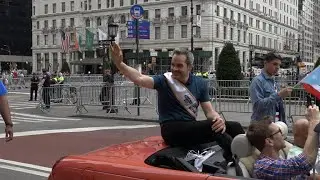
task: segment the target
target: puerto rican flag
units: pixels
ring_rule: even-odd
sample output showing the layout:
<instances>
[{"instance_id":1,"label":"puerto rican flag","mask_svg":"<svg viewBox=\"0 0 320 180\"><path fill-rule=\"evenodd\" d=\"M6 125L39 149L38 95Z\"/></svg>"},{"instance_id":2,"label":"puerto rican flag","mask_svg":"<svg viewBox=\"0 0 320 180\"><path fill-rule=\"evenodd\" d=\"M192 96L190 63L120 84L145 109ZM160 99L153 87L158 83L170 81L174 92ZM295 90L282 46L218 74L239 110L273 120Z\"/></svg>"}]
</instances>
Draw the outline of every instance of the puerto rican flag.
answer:
<instances>
[{"instance_id":1,"label":"puerto rican flag","mask_svg":"<svg viewBox=\"0 0 320 180\"><path fill-rule=\"evenodd\" d=\"M304 78L300 81L300 82L306 91L314 96L319 100L320 100L320 66L319 66L315 69Z\"/></svg>"}]
</instances>

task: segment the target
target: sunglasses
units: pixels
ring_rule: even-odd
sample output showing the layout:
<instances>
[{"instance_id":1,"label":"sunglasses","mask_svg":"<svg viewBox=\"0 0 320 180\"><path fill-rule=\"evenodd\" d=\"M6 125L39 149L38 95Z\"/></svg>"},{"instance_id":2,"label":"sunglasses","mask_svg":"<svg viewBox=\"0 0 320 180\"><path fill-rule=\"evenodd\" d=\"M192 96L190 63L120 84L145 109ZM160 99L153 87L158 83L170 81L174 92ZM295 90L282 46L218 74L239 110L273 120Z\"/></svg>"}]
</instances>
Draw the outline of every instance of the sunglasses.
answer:
<instances>
[{"instance_id":1,"label":"sunglasses","mask_svg":"<svg viewBox=\"0 0 320 180\"><path fill-rule=\"evenodd\" d=\"M277 134L277 133L281 133L281 135L283 135L281 129L279 127L279 130L269 136L269 138Z\"/></svg>"}]
</instances>

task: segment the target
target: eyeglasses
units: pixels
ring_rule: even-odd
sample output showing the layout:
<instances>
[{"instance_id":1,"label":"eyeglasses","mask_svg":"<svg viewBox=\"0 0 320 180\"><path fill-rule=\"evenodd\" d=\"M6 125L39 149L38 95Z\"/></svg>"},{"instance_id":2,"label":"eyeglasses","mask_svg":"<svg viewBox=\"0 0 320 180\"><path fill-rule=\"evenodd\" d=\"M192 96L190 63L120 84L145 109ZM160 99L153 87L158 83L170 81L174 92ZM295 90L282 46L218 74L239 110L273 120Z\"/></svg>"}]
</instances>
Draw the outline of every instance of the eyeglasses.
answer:
<instances>
[{"instance_id":1,"label":"eyeglasses","mask_svg":"<svg viewBox=\"0 0 320 180\"><path fill-rule=\"evenodd\" d=\"M279 129L279 130L269 136L269 138L277 134L277 133L281 133L282 136L282 132L280 128Z\"/></svg>"}]
</instances>

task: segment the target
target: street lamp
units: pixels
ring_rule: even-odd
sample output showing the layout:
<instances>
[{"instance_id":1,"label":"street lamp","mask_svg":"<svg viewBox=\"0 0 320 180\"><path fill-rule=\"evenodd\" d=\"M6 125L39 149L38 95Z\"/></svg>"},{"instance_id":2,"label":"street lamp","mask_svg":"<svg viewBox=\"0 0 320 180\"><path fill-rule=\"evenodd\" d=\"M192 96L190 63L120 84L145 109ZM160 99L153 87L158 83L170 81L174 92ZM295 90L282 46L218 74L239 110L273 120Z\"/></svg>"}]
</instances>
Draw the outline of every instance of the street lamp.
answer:
<instances>
[{"instance_id":1,"label":"street lamp","mask_svg":"<svg viewBox=\"0 0 320 180\"><path fill-rule=\"evenodd\" d=\"M250 83L252 80L252 65L253 59L252 55L253 57L254 45L249 45L249 50L250 54L249 52L249 57L250 71L249 70Z\"/></svg>"},{"instance_id":2,"label":"street lamp","mask_svg":"<svg viewBox=\"0 0 320 180\"><path fill-rule=\"evenodd\" d=\"M116 24L110 23L112 24L108 24L108 33L109 39L105 40L99 40L100 47L99 47L98 51L100 58L101 56L103 57L102 62L103 67L102 68L102 73L104 74L107 65L106 58L108 59L108 62L110 66L112 79L114 79L114 75L116 72L116 68L111 59L110 58L109 51L109 47L115 40L116 35L117 37L118 27L120 27ZM112 106L113 104L114 106L114 88L111 88L111 93L107 92L105 92L111 94L111 106L108 110L109 113L117 112L117 109L113 107ZM108 83L112 86L113 86L113 83ZM109 97L110 99L110 96Z\"/></svg>"},{"instance_id":3,"label":"street lamp","mask_svg":"<svg viewBox=\"0 0 320 180\"><path fill-rule=\"evenodd\" d=\"M193 14L193 8L194 10L193 5L193 0L191 0L191 19L190 17L191 25L191 52L193 52L194 48L194 40L193 33L194 29L193 31L194 26L193 25L194 21Z\"/></svg>"}]
</instances>

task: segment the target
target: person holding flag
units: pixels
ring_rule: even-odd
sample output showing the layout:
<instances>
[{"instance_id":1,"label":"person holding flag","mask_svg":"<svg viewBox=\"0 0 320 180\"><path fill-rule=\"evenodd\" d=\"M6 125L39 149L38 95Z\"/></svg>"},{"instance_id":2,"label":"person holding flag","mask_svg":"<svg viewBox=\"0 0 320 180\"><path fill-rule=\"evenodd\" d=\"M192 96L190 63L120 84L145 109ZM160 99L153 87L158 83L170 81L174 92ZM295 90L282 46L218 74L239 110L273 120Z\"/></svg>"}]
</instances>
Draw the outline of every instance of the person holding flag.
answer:
<instances>
[{"instance_id":1,"label":"person holding flag","mask_svg":"<svg viewBox=\"0 0 320 180\"><path fill-rule=\"evenodd\" d=\"M278 72L280 68L282 57L273 53L268 53L264 59L264 67L260 75L256 76L252 81L249 88L250 98L252 102L253 106L253 112L251 117L251 121L257 121L261 120L266 116L270 116L274 117L275 121L282 121L286 123L285 116L285 111L284 107L283 98L291 95L292 90L293 89L289 87L281 89L279 85L275 80L275 76Z\"/></svg>"}]
</instances>

